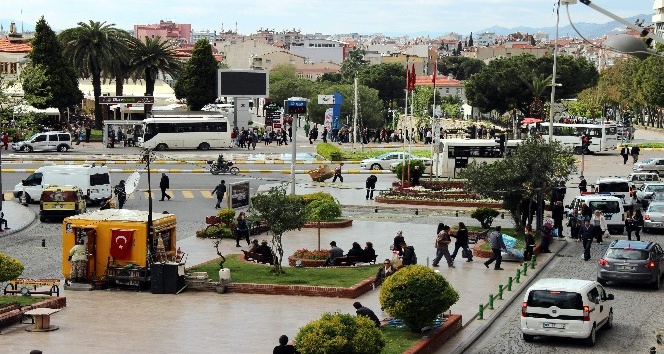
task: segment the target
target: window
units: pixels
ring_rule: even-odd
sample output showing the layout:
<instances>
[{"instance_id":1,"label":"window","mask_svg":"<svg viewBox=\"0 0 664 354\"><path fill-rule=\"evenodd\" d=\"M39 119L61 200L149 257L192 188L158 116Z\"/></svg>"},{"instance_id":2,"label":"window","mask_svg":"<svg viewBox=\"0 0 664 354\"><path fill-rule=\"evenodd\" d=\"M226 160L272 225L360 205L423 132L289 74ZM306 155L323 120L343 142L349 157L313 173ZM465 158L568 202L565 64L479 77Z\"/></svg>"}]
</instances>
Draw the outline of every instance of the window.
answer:
<instances>
[{"instance_id":1,"label":"window","mask_svg":"<svg viewBox=\"0 0 664 354\"><path fill-rule=\"evenodd\" d=\"M597 298L599 298L599 292L597 288L593 288L587 295L588 300L589 300L594 303Z\"/></svg>"},{"instance_id":2,"label":"window","mask_svg":"<svg viewBox=\"0 0 664 354\"><path fill-rule=\"evenodd\" d=\"M47 141L47 135L41 134L43 135L37 135L33 141L34 142L43 142Z\"/></svg>"},{"instance_id":3,"label":"window","mask_svg":"<svg viewBox=\"0 0 664 354\"><path fill-rule=\"evenodd\" d=\"M544 308L548 308L555 306L561 309L570 309L583 310L583 302L580 294L572 292L541 290L534 290L529 293L527 302L528 306Z\"/></svg>"},{"instance_id":4,"label":"window","mask_svg":"<svg viewBox=\"0 0 664 354\"><path fill-rule=\"evenodd\" d=\"M93 186L101 185L110 184L110 178L108 173L104 173L102 174L94 174L90 175L90 185Z\"/></svg>"},{"instance_id":5,"label":"window","mask_svg":"<svg viewBox=\"0 0 664 354\"><path fill-rule=\"evenodd\" d=\"M610 192L608 193L615 192L625 192L629 191L629 184L626 182L606 182L604 183L600 183L599 186L599 192Z\"/></svg>"},{"instance_id":6,"label":"window","mask_svg":"<svg viewBox=\"0 0 664 354\"><path fill-rule=\"evenodd\" d=\"M58 134L58 140L61 141L70 141L70 135L68 134Z\"/></svg>"}]
</instances>

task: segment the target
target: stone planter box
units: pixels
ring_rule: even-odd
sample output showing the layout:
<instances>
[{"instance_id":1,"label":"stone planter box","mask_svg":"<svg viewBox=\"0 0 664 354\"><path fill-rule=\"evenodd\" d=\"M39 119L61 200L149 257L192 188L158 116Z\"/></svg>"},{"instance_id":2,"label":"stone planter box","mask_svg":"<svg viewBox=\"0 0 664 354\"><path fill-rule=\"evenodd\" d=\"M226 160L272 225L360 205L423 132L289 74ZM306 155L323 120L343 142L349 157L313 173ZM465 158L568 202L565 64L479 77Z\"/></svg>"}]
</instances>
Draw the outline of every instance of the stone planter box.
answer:
<instances>
[{"instance_id":1,"label":"stone planter box","mask_svg":"<svg viewBox=\"0 0 664 354\"><path fill-rule=\"evenodd\" d=\"M320 222L320 227L321 228L340 228L351 227L352 225L352 219L345 219L347 220L330 221ZM304 226L302 227L307 228L317 228L319 227L319 223L317 222L305 222Z\"/></svg>"},{"instance_id":2,"label":"stone planter box","mask_svg":"<svg viewBox=\"0 0 664 354\"><path fill-rule=\"evenodd\" d=\"M424 338L416 342L403 353L405 354L417 354L434 353L457 333L462 329L462 315L453 314L448 317L446 322L441 326L425 334Z\"/></svg>"},{"instance_id":3,"label":"stone planter box","mask_svg":"<svg viewBox=\"0 0 664 354\"><path fill-rule=\"evenodd\" d=\"M377 203L394 204L420 205L431 206L446 206L469 207L477 207L499 208L503 205L499 203L466 202L459 201L427 200L419 200L397 199L393 199L378 197L374 198Z\"/></svg>"},{"instance_id":4,"label":"stone planter box","mask_svg":"<svg viewBox=\"0 0 664 354\"><path fill-rule=\"evenodd\" d=\"M288 263L290 267L296 267L296 263L299 259L301 262L301 267L309 267L313 268L322 266L325 262L325 260L304 259L296 258L289 256L288 259Z\"/></svg>"}]
</instances>

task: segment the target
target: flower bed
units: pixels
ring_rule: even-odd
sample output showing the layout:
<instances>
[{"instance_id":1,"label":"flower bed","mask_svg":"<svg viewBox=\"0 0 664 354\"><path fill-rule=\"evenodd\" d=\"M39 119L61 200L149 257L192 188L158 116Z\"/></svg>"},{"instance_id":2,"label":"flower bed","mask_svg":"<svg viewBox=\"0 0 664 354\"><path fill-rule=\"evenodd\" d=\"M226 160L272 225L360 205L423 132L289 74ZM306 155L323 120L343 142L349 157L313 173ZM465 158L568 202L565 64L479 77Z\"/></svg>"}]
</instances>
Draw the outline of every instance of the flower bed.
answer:
<instances>
[{"instance_id":1,"label":"flower bed","mask_svg":"<svg viewBox=\"0 0 664 354\"><path fill-rule=\"evenodd\" d=\"M315 268L320 267L324 265L326 260L308 259L298 258L291 256L288 257L288 262L289 266L293 267L297 266L297 262L300 261L300 267L311 268Z\"/></svg>"},{"instance_id":2,"label":"flower bed","mask_svg":"<svg viewBox=\"0 0 664 354\"><path fill-rule=\"evenodd\" d=\"M376 197L374 201L378 203L395 204L422 205L431 206L447 206L470 207L479 207L500 208L502 204L498 202L487 202L467 200L463 201L455 200L431 200L423 199L419 200L399 199L384 198L380 197Z\"/></svg>"},{"instance_id":3,"label":"flower bed","mask_svg":"<svg viewBox=\"0 0 664 354\"><path fill-rule=\"evenodd\" d=\"M329 256L330 250L316 250L300 249L296 251L292 255L288 257L289 266L294 267L296 266L296 262L300 260L300 267L318 267L323 265Z\"/></svg>"},{"instance_id":4,"label":"flower bed","mask_svg":"<svg viewBox=\"0 0 664 354\"><path fill-rule=\"evenodd\" d=\"M488 198L483 198L479 195L475 193L470 193L459 186L459 182L454 182L455 184L444 187L436 186L437 189L429 189L423 186L407 188L394 188L382 193L376 198L376 202L382 203L395 204L427 205L434 206L451 206L474 207L485 207L494 208L502 206L500 201Z\"/></svg>"},{"instance_id":5,"label":"flower bed","mask_svg":"<svg viewBox=\"0 0 664 354\"><path fill-rule=\"evenodd\" d=\"M307 222L302 226L305 228L341 228L348 227L352 226L352 219L343 219L345 220L326 221L320 222L320 226L318 222Z\"/></svg>"}]
</instances>

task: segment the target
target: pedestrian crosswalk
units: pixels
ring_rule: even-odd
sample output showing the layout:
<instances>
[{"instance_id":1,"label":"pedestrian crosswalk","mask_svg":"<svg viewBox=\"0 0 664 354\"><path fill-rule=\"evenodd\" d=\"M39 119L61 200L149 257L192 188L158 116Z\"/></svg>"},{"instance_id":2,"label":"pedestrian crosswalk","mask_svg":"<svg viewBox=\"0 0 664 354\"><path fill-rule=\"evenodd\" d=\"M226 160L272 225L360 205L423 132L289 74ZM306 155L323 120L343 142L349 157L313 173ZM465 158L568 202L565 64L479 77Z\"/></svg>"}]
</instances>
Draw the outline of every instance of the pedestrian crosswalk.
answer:
<instances>
[{"instance_id":1,"label":"pedestrian crosswalk","mask_svg":"<svg viewBox=\"0 0 664 354\"><path fill-rule=\"evenodd\" d=\"M209 190L168 190L167 192L172 198L172 200L193 199L215 199L216 197L211 194ZM145 200L149 199L149 193L146 191L138 191L131 194L127 197L128 200L137 199L145 199ZM152 196L153 200L159 200L161 196L161 190L152 190ZM4 200L16 200L13 196L13 192L4 192Z\"/></svg>"}]
</instances>

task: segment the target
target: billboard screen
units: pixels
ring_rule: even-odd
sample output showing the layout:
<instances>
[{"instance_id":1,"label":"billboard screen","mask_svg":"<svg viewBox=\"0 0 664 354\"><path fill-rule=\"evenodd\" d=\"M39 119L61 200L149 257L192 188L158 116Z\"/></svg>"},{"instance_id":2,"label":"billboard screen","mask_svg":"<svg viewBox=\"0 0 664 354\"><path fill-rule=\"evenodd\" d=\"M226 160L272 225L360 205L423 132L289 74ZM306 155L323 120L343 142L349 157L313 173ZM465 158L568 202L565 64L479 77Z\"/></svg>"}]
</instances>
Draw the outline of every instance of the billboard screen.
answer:
<instances>
[{"instance_id":1,"label":"billboard screen","mask_svg":"<svg viewBox=\"0 0 664 354\"><path fill-rule=\"evenodd\" d=\"M265 98L269 96L269 72L262 70L238 70L218 69L218 97L237 97L260 98Z\"/></svg>"}]
</instances>

